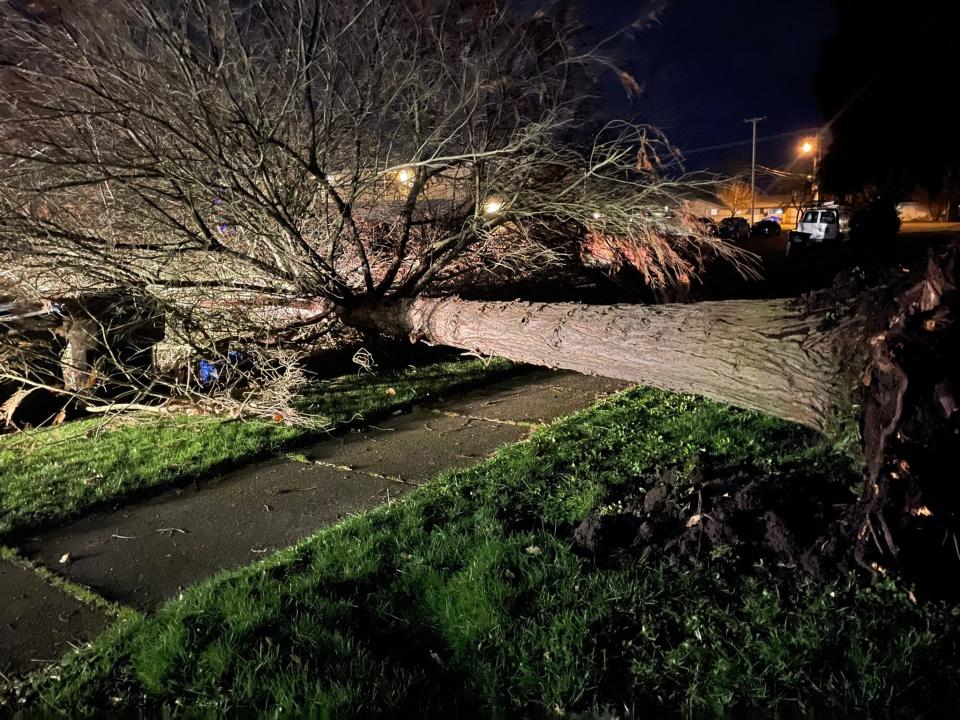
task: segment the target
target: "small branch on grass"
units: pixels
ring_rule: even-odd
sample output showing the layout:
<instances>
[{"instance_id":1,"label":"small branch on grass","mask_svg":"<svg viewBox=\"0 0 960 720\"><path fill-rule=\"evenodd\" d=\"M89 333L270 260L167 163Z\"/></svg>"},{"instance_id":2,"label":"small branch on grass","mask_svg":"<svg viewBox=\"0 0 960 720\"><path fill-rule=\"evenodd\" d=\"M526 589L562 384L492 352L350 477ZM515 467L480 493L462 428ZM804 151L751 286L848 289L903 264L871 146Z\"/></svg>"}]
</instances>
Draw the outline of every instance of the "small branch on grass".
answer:
<instances>
[{"instance_id":1,"label":"small branch on grass","mask_svg":"<svg viewBox=\"0 0 960 720\"><path fill-rule=\"evenodd\" d=\"M88 412L97 414L104 413L114 413L134 411L146 413L159 414L166 414L172 412L166 404L154 406L135 403L115 403L113 404L93 406L89 405L84 409Z\"/></svg>"}]
</instances>

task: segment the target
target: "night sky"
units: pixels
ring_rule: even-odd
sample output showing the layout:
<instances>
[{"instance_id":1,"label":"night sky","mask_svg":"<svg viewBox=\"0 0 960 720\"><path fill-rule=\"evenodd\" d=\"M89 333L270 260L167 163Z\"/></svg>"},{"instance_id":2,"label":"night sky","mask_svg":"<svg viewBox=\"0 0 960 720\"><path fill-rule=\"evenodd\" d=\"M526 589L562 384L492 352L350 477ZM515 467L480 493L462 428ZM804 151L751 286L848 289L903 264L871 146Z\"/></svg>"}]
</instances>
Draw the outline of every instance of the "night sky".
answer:
<instances>
[{"instance_id":1,"label":"night sky","mask_svg":"<svg viewBox=\"0 0 960 720\"><path fill-rule=\"evenodd\" d=\"M687 169L732 173L749 165L750 143L730 148L697 152L702 147L749 141L750 126L742 121L748 116L768 116L758 127L758 138L815 127L824 123L813 92L813 78L818 66L820 43L834 31L834 15L831 0L806 0L802 3L780 0L672 0L666 3L652 27L606 45L646 88L643 97L630 102L613 77L604 91L608 109L618 115L632 114L635 119L659 126L686 154ZM628 24L652 4L647 0L583 0L580 6L582 19L594 37L603 37ZM769 140L758 144L758 163L782 168L795 161L800 136Z\"/></svg>"}]
</instances>

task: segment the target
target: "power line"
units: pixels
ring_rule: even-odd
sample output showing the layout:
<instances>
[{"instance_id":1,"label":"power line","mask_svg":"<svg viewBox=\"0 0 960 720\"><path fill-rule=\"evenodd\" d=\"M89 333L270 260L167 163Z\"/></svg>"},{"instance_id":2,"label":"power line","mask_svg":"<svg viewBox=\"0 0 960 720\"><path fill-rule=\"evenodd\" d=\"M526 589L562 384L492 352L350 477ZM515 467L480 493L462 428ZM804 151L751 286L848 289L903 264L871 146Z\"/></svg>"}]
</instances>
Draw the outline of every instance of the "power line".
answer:
<instances>
[{"instance_id":1,"label":"power line","mask_svg":"<svg viewBox=\"0 0 960 720\"><path fill-rule=\"evenodd\" d=\"M752 140L744 140L686 150L682 149L683 155L687 155L714 150L724 149L741 146L751 145ZM792 131L757 138L757 143L799 135L804 135L817 132L818 128L809 128Z\"/></svg>"},{"instance_id":2,"label":"power line","mask_svg":"<svg viewBox=\"0 0 960 720\"><path fill-rule=\"evenodd\" d=\"M802 178L809 177L806 173L791 172L778 168L772 168L761 164L757 166L758 171L779 177Z\"/></svg>"}]
</instances>

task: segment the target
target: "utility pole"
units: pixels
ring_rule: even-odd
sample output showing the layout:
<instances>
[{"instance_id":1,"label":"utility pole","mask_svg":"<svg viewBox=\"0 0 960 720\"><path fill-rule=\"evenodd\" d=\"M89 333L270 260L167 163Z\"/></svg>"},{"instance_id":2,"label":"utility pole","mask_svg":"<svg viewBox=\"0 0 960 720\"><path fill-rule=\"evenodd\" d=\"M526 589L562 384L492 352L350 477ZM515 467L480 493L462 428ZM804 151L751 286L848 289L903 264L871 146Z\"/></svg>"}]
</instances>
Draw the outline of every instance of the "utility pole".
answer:
<instances>
[{"instance_id":1,"label":"utility pole","mask_svg":"<svg viewBox=\"0 0 960 720\"><path fill-rule=\"evenodd\" d=\"M820 197L820 192L819 181L817 175L820 163L821 143L820 131L818 128L814 141L814 153L812 173L813 194L813 198L819 205Z\"/></svg>"},{"instance_id":2,"label":"utility pole","mask_svg":"<svg viewBox=\"0 0 960 720\"><path fill-rule=\"evenodd\" d=\"M743 120L744 122L752 124L752 150L751 173L751 208L750 219L751 227L755 220L755 180L756 158L757 124L761 121L767 119L764 115L763 117L755 117Z\"/></svg>"}]
</instances>

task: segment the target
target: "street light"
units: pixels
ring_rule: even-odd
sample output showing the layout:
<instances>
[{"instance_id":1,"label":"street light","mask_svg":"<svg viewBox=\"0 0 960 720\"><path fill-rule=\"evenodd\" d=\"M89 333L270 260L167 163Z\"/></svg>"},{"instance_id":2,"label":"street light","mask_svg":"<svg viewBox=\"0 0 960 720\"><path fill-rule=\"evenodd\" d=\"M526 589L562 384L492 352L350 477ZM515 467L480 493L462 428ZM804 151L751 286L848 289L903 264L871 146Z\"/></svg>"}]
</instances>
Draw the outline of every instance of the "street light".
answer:
<instances>
[{"instance_id":1,"label":"street light","mask_svg":"<svg viewBox=\"0 0 960 720\"><path fill-rule=\"evenodd\" d=\"M800 155L805 156L812 155L812 168L811 177L813 184L814 201L819 201L819 187L816 182L816 178L820 155L819 136L804 141L800 147Z\"/></svg>"}]
</instances>

